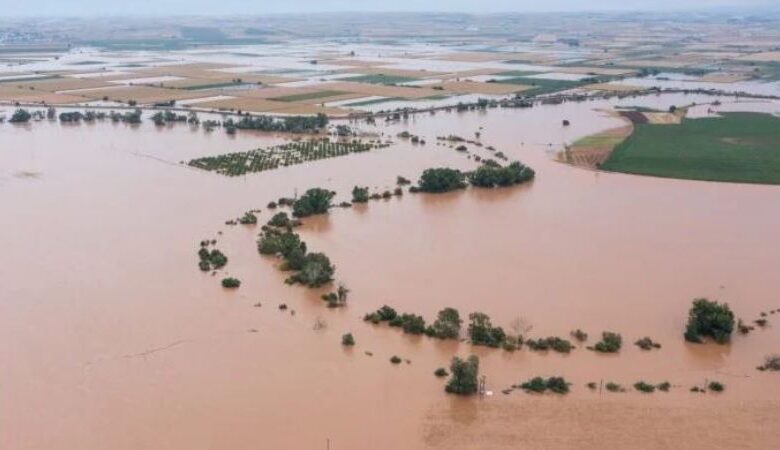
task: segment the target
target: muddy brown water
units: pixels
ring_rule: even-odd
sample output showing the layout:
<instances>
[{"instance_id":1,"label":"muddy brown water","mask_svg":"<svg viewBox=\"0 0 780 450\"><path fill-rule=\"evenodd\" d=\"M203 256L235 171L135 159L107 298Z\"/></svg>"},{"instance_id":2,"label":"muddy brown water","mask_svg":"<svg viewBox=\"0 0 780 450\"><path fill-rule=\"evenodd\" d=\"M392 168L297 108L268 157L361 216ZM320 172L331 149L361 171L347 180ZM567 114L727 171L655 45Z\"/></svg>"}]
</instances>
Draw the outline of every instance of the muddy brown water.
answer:
<instances>
[{"instance_id":1,"label":"muddy brown water","mask_svg":"<svg viewBox=\"0 0 780 450\"><path fill-rule=\"evenodd\" d=\"M780 351L777 315L769 315L770 325L726 346L684 344L681 335L691 298L703 295L729 302L739 317L755 320L761 311L780 308L780 188L661 179L586 171L551 161L561 144L620 123L592 110L608 103L593 102L517 110L426 116L374 129L392 136L405 128L428 139L425 147L399 142L396 147L237 178L228 178L179 166L178 160L281 142L279 137L240 133L235 138L177 127L160 131L147 122L138 129L108 124L62 126L46 122L0 127L0 246L6 259L0 267L0 449L319 449L382 448L777 448L780 444L780 378L754 369L768 353ZM267 220L266 202L316 185L332 188L345 200L353 184L392 189L397 174L415 179L422 169L437 165L475 167L464 155L435 144L437 134L470 137L482 126L482 141L533 166L539 175L531 185L498 191L471 190L437 196L407 195L307 220L300 232L312 250L325 251L337 265L337 278L352 289L347 309L325 309L318 292L285 285L273 260L260 257L254 248L257 227L225 226L223 222L253 208L265 209L259 219ZM625 346L619 355L596 355L580 347L569 355L501 351L402 335L398 330L364 324L361 315L384 304L431 319L444 306L487 313L502 327L518 316L533 326L528 336L566 335L574 327L589 331L591 344L602 330L622 332ZM456 355L478 354L492 397L463 399L446 395L432 372ZM243 280L240 290L225 292L218 279L197 270L197 242L213 236L230 260L224 272ZM565 398L499 392L535 375L562 375L575 384ZM616 381L628 387L639 380L673 383L671 393L597 394L584 388L586 381ZM661 107L706 98L669 96L624 100L623 104ZM728 386L723 394L689 394L688 387L715 378ZM644 335L661 342L662 350L643 353L631 343ZM339 337L350 330L358 345L343 350ZM393 354L411 360L396 367L388 362ZM296 314L276 309L284 301ZM313 330L317 318L328 326ZM490 152L470 146L480 156Z\"/></svg>"}]
</instances>

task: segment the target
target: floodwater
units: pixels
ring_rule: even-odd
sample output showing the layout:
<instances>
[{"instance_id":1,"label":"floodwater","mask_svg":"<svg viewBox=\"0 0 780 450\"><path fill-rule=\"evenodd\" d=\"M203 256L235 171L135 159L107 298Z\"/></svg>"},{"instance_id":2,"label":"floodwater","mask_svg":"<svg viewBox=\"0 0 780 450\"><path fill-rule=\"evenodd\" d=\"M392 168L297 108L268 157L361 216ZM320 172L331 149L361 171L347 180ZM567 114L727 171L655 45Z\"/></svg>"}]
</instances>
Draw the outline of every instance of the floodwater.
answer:
<instances>
[{"instance_id":1,"label":"floodwater","mask_svg":"<svg viewBox=\"0 0 780 450\"><path fill-rule=\"evenodd\" d=\"M777 448L780 444L780 384L776 375L755 370L766 354L780 351L776 315L769 315L770 324L725 346L684 344L682 332L691 298L702 296L728 301L738 316L752 322L763 311L780 308L780 205L780 187L683 181L586 171L551 161L562 144L621 123L597 111L617 103L602 101L514 110L424 115L393 125L361 128L393 136L404 129L427 138L426 147L409 144L231 179L178 165L179 160L279 143L279 136L193 132L185 124L158 130L149 121L138 127L108 124L64 126L43 121L26 126L0 125L0 244L6 257L0 276L0 449L273 449L582 448ZM327 252L337 267L337 279L352 289L347 309L325 309L319 292L285 285L274 261L256 254L256 227L222 225L250 208L262 208L261 223L268 219L267 202L317 185L337 190L341 202L356 183L380 190L393 187L397 174L413 179L430 166L475 167L463 154L436 144L436 136L455 134L470 138L481 130L481 141L537 169L533 184L493 192L474 189L438 196L409 194L307 220L300 232L312 250ZM402 335L398 330L363 323L362 315L384 304L431 319L444 306L487 313L504 328L517 316L533 327L528 336L566 335L576 327L589 332L591 344L603 329L623 333L624 347L619 355L597 355L581 348L566 356L522 351L513 353ZM464 399L446 395L432 372L456 355L478 354L492 397ZM224 273L242 279L241 289L228 292L197 268L198 241L213 237L230 259ZM574 383L571 394L562 398L499 391L536 375L561 375ZM673 383L671 393L594 394L583 386L587 381L616 381L627 387L640 380ZM663 108L713 99L699 96L656 96L622 100L622 104ZM723 394L690 394L688 388L712 378L727 384ZM631 343L646 335L663 344L661 351L642 352ZM358 344L345 350L339 340L349 330ZM394 354L411 361L394 367L388 360ZM489 151L470 146L472 152L486 156ZM285 302L296 314L276 308ZM314 330L315 320L328 326Z\"/></svg>"}]
</instances>

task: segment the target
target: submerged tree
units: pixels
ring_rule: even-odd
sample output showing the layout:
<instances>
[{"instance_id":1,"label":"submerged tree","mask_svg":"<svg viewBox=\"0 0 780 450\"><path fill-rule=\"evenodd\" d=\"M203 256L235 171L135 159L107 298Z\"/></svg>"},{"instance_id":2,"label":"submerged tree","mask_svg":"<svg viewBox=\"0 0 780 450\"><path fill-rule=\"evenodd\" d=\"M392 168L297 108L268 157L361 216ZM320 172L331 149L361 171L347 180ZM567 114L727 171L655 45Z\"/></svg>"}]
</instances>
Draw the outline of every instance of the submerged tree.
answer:
<instances>
[{"instance_id":1,"label":"submerged tree","mask_svg":"<svg viewBox=\"0 0 780 450\"><path fill-rule=\"evenodd\" d=\"M424 171L419 180L419 190L423 192L434 193L441 193L461 189L466 187L465 176L462 172L456 169L446 168L431 168Z\"/></svg>"},{"instance_id":2,"label":"submerged tree","mask_svg":"<svg viewBox=\"0 0 780 450\"><path fill-rule=\"evenodd\" d=\"M436 321L432 325L432 334L437 337L443 339L457 339L459 336L462 322L458 310L449 307L439 311Z\"/></svg>"},{"instance_id":3,"label":"submerged tree","mask_svg":"<svg viewBox=\"0 0 780 450\"><path fill-rule=\"evenodd\" d=\"M473 345L485 345L491 347L499 347L505 339L506 335L504 331L501 327L493 327L489 316L480 312L474 312L469 315L470 323L468 329L468 333Z\"/></svg>"},{"instance_id":4,"label":"submerged tree","mask_svg":"<svg viewBox=\"0 0 780 450\"><path fill-rule=\"evenodd\" d=\"M320 188L313 188L308 190L298 199L293 204L293 215L297 217L305 217L317 214L323 214L327 212L331 205L331 199L335 196L335 192Z\"/></svg>"},{"instance_id":5,"label":"submerged tree","mask_svg":"<svg viewBox=\"0 0 780 450\"><path fill-rule=\"evenodd\" d=\"M355 186L352 191L352 203L364 203L368 202L369 198L369 192L368 187L363 187Z\"/></svg>"},{"instance_id":6,"label":"submerged tree","mask_svg":"<svg viewBox=\"0 0 780 450\"><path fill-rule=\"evenodd\" d=\"M450 367L451 376L445 388L445 392L463 395L470 395L476 393L478 389L479 359L476 355L470 355L466 361L458 357L453 357Z\"/></svg>"},{"instance_id":7,"label":"submerged tree","mask_svg":"<svg viewBox=\"0 0 780 450\"><path fill-rule=\"evenodd\" d=\"M25 109L20 108L15 111L9 120L10 123L24 123L28 122L32 117L31 113Z\"/></svg>"},{"instance_id":8,"label":"submerged tree","mask_svg":"<svg viewBox=\"0 0 780 450\"><path fill-rule=\"evenodd\" d=\"M684 336L686 340L690 342L701 343L704 336L710 337L720 344L723 344L729 341L735 322L734 315L727 303L719 304L715 301L711 301L705 298L694 299L690 312Z\"/></svg>"}]
</instances>

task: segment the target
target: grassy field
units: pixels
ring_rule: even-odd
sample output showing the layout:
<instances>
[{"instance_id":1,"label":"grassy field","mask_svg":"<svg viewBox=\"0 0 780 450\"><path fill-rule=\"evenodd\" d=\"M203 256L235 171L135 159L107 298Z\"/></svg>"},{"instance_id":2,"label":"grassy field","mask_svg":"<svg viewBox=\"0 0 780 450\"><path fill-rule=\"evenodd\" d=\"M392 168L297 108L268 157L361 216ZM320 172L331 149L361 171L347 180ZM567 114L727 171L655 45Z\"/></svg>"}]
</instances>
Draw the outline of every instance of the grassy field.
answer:
<instances>
[{"instance_id":1,"label":"grassy field","mask_svg":"<svg viewBox=\"0 0 780 450\"><path fill-rule=\"evenodd\" d=\"M344 78L339 81L346 81L375 84L384 84L388 85L399 84L409 82L418 81L418 78L407 77L395 75L375 74L369 74L352 77Z\"/></svg>"},{"instance_id":2,"label":"grassy field","mask_svg":"<svg viewBox=\"0 0 780 450\"><path fill-rule=\"evenodd\" d=\"M340 96L348 93L349 92L334 90L325 90L321 91L317 91L309 93L296 94L292 95L278 97L274 97L269 100L272 100L286 102L292 102L316 99L322 99L330 97Z\"/></svg>"},{"instance_id":3,"label":"grassy field","mask_svg":"<svg viewBox=\"0 0 780 450\"><path fill-rule=\"evenodd\" d=\"M586 84L579 81L559 80L536 78L530 78L522 76L508 79L500 80L496 83L505 84L512 84L529 86L532 88L523 92L522 95L541 95L574 88Z\"/></svg>"},{"instance_id":4,"label":"grassy field","mask_svg":"<svg viewBox=\"0 0 780 450\"><path fill-rule=\"evenodd\" d=\"M780 184L780 119L769 114L751 113L727 113L720 118L685 119L678 125L637 124L634 133L622 143L618 145L601 167L602 170L684 179L771 184Z\"/></svg>"}]
</instances>

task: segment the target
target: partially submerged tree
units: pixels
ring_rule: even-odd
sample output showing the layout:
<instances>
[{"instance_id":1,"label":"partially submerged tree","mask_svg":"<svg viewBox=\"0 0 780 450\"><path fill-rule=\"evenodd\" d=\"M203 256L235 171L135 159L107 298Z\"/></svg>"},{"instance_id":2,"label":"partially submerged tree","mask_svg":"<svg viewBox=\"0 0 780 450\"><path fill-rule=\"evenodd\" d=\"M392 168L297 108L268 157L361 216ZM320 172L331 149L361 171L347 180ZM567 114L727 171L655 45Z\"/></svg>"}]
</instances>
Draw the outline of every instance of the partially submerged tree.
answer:
<instances>
[{"instance_id":1,"label":"partially submerged tree","mask_svg":"<svg viewBox=\"0 0 780 450\"><path fill-rule=\"evenodd\" d=\"M470 322L468 328L468 333L473 345L484 345L495 348L500 346L505 339L506 335L501 327L493 327L489 316L480 312L474 312L469 315Z\"/></svg>"},{"instance_id":2,"label":"partially submerged tree","mask_svg":"<svg viewBox=\"0 0 780 450\"><path fill-rule=\"evenodd\" d=\"M478 389L479 359L476 355L470 355L466 361L458 357L453 357L450 367L451 377L445 388L445 392L463 395L470 395L476 393Z\"/></svg>"},{"instance_id":3,"label":"partially submerged tree","mask_svg":"<svg viewBox=\"0 0 780 450\"><path fill-rule=\"evenodd\" d=\"M439 312L436 320L432 325L432 335L441 339L457 339L459 336L462 322L457 309L447 307L440 311Z\"/></svg>"},{"instance_id":4,"label":"partially submerged tree","mask_svg":"<svg viewBox=\"0 0 780 450\"><path fill-rule=\"evenodd\" d=\"M424 171L419 180L419 190L423 192L434 193L441 193L461 189L466 187L465 176L462 172L456 169L446 168L431 168Z\"/></svg>"},{"instance_id":5,"label":"partially submerged tree","mask_svg":"<svg viewBox=\"0 0 780 450\"><path fill-rule=\"evenodd\" d=\"M694 299L690 312L684 335L686 341L697 343L703 342L702 337L709 337L719 344L723 344L728 342L735 325L735 318L727 303L720 304L705 298Z\"/></svg>"},{"instance_id":6,"label":"partially submerged tree","mask_svg":"<svg viewBox=\"0 0 780 450\"><path fill-rule=\"evenodd\" d=\"M364 203L368 202L369 198L369 191L368 187L364 187L354 186L352 192L352 203Z\"/></svg>"},{"instance_id":7,"label":"partially submerged tree","mask_svg":"<svg viewBox=\"0 0 780 450\"><path fill-rule=\"evenodd\" d=\"M294 217L307 217L313 215L326 213L330 207L332 198L335 196L335 192L320 188L313 188L308 190L298 199L292 205Z\"/></svg>"}]
</instances>

